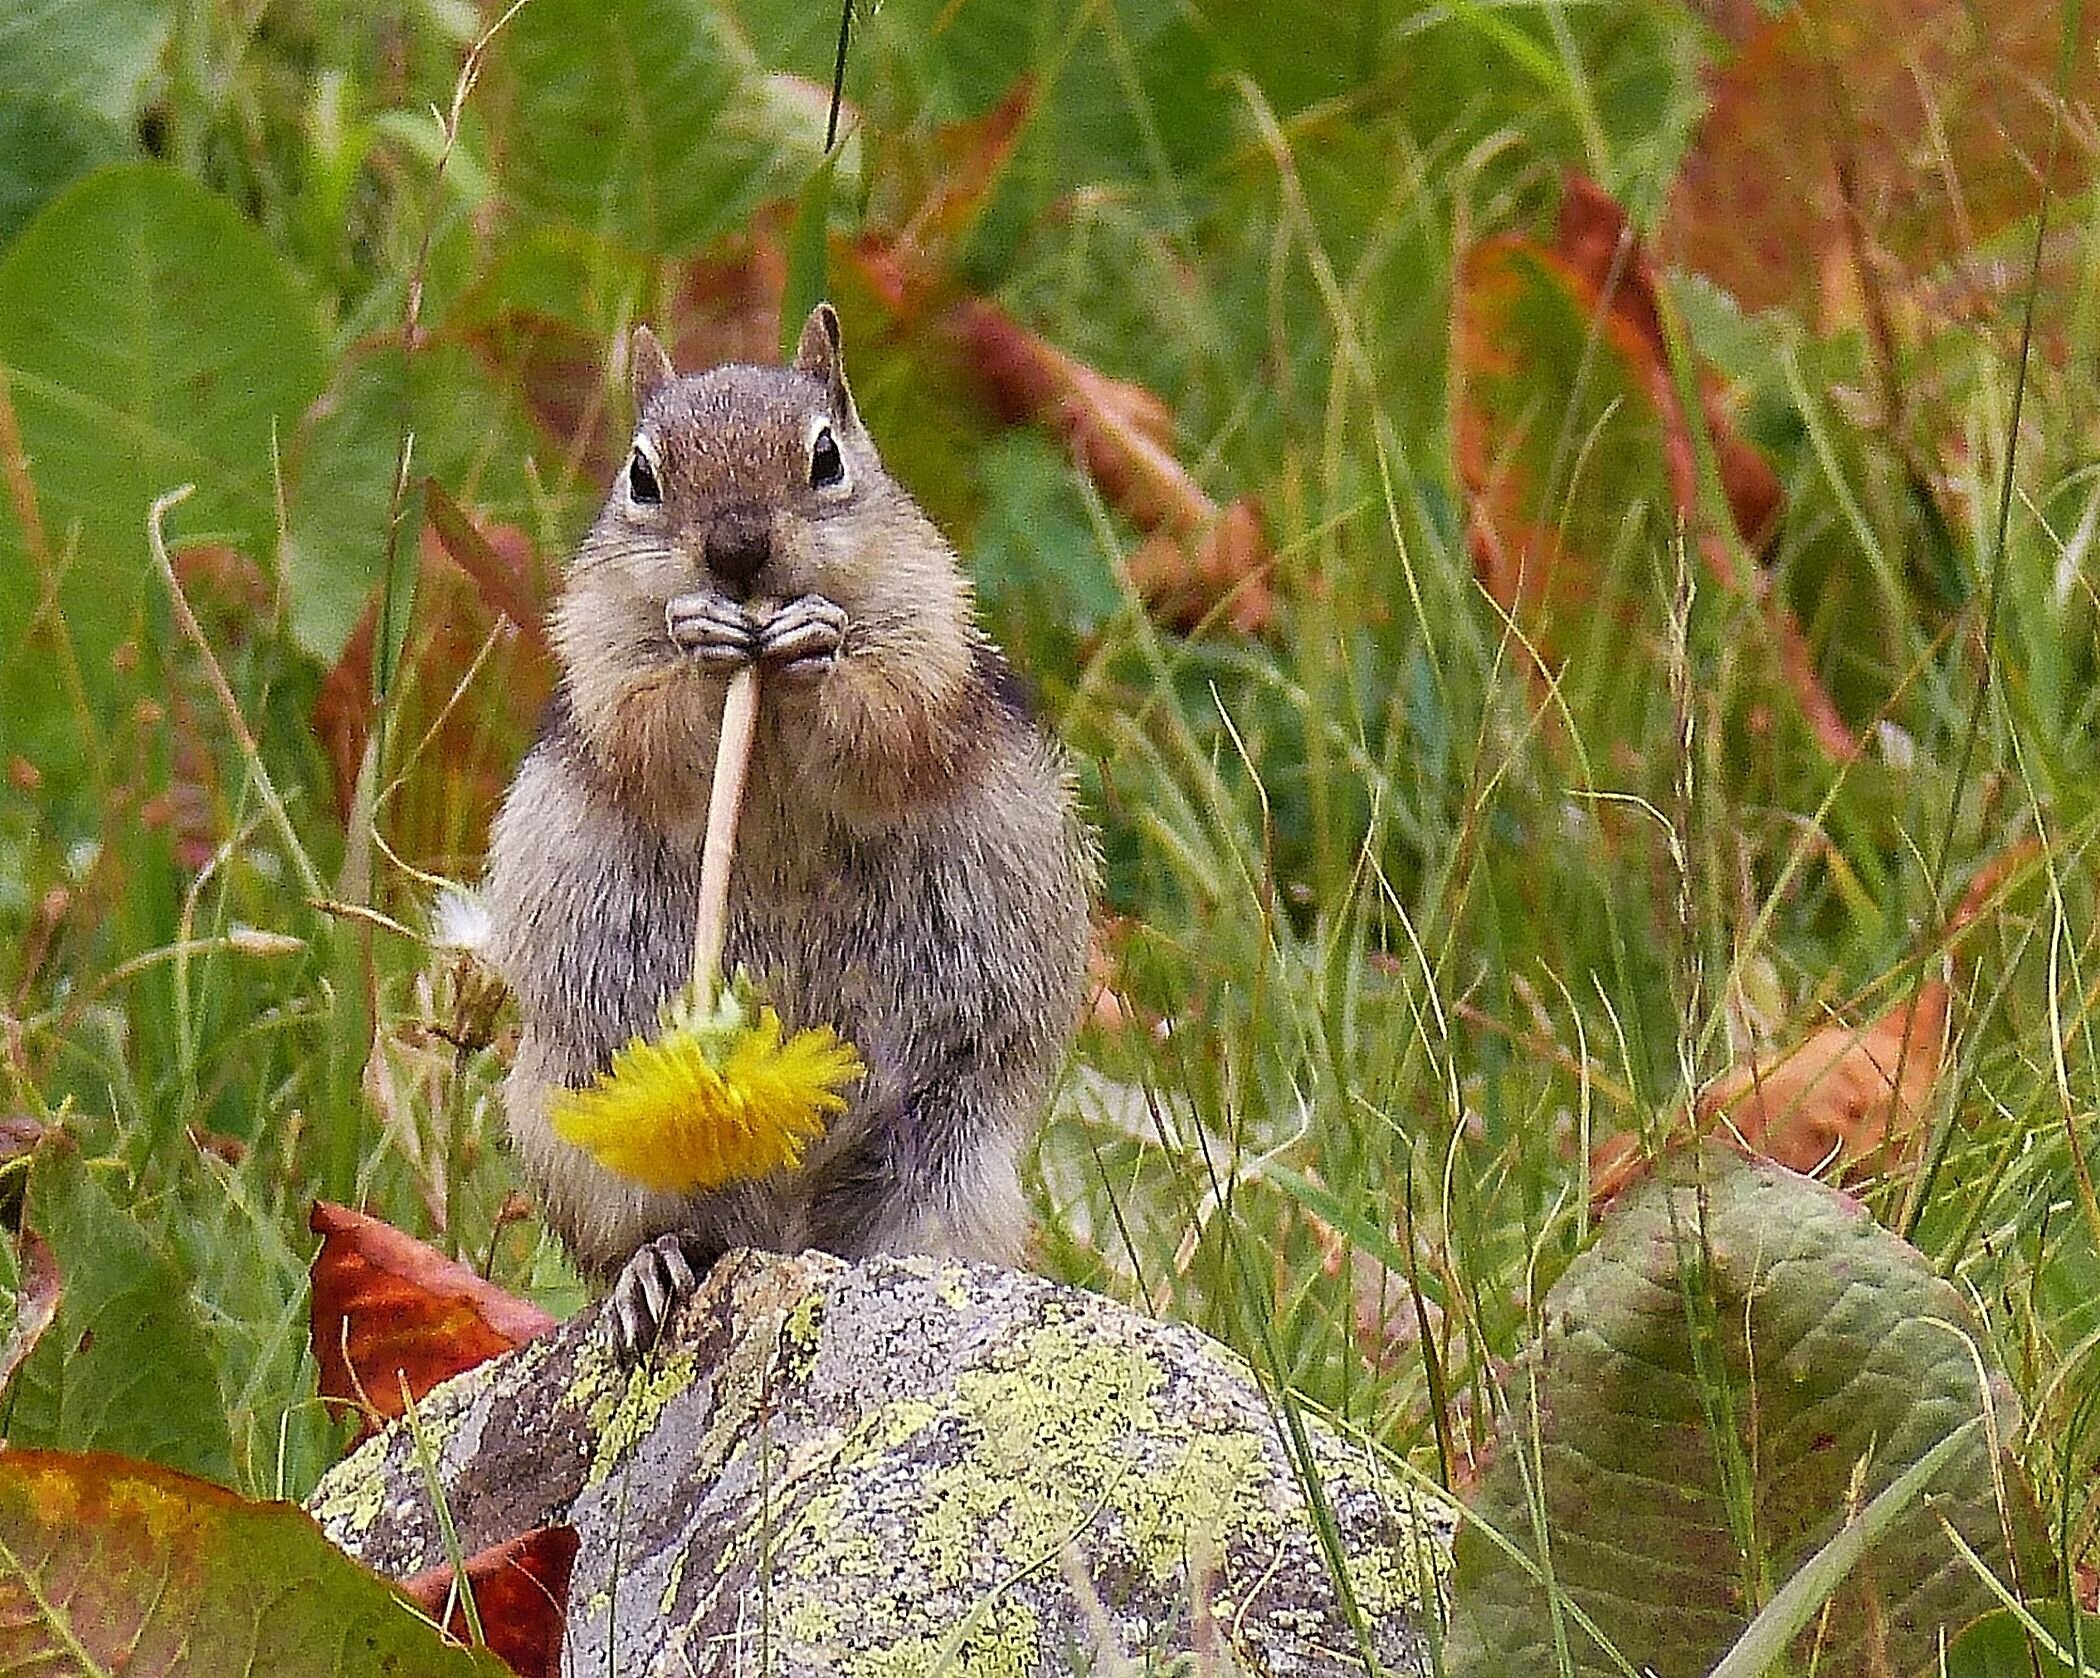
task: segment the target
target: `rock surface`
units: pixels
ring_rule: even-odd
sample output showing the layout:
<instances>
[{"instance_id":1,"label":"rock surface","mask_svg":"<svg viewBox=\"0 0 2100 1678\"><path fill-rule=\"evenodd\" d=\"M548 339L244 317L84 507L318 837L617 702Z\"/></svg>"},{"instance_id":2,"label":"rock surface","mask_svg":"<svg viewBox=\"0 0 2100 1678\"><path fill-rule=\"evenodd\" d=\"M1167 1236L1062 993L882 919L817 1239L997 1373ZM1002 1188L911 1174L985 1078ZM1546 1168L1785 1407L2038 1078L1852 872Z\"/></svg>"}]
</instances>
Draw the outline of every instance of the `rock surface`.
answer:
<instances>
[{"instance_id":1,"label":"rock surface","mask_svg":"<svg viewBox=\"0 0 2100 1678\"><path fill-rule=\"evenodd\" d=\"M652 1361L623 1377L592 1314L438 1389L418 1409L463 1555L554 1520L579 1531L565 1669L643 1675L761 1673L783 1678L1012 1678L1039 1673L1161 1671L1191 1652L1201 1673L1336 1674L1378 1671L1427 1672L1427 1615L1448 1563L1452 1516L1311 1417L1303 1435L1344 1553L1357 1619L1336 1591L1281 1418L1242 1361L1196 1332L1031 1276L936 1259L832 1260L736 1254L719 1266ZM445 1552L412 1438L396 1425L327 1476L309 1505L334 1540L382 1571L400 1576L440 1562Z\"/></svg>"}]
</instances>

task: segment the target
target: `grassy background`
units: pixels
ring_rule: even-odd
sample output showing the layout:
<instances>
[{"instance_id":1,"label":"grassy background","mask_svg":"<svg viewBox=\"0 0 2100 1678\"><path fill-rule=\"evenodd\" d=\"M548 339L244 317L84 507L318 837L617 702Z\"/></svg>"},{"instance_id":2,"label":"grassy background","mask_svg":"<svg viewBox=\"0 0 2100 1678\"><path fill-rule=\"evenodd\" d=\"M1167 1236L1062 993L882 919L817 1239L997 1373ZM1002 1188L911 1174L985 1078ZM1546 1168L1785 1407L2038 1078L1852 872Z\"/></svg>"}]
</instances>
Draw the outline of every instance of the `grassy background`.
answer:
<instances>
[{"instance_id":1,"label":"grassy background","mask_svg":"<svg viewBox=\"0 0 2100 1678\"><path fill-rule=\"evenodd\" d=\"M887 0L857 27L831 196L814 195L837 14L752 0L532 0L497 36L447 143L461 63L494 16L461 0L340 9L311 0L37 0L0 23L0 463L0 1019L8 1106L81 1135L112 1205L178 1278L227 1413L242 1488L303 1493L334 1452L304 1342L305 1208L316 1193L363 1204L561 1309L581 1290L514 1191L496 1094L501 1052L470 1031L452 958L418 940L440 876L466 880L546 674L529 635L499 633L490 583L543 584L596 506L627 423L614 348L643 319L700 353L772 354L782 292L824 282L844 310L856 390L878 443L971 560L989 617L1075 752L1107 856L1104 949L1116 989L1085 1032L1032 1168L1046 1269L1200 1324L1433 1474L1463 1479L1539 1298L1589 1236L1588 1148L1616 1131L1659 1142L1707 1077L1838 1014L1864 1019L1945 972L1957 1001L1917 1163L1863 1192L1976 1300L2047 1441L2030 1462L2077 1555L2093 1548L2100 1210L2086 1169L2100 1069L2092 1022L2096 248L2079 105L2040 247L2035 176L1923 233L1876 199L1864 219L1705 199L1821 276L1747 305L1710 273L1670 270L1676 378L1708 363L1786 495L1765 563L1864 751L1843 762L1816 748L1751 599L1688 556L1654 436L1616 429L1641 400L1532 296L1489 315L1494 362L1452 353L1469 249L1510 230L1546 238L1566 168L1599 181L1665 249L1692 250L1682 168L1751 14L1660 3L1182 5L1174 0ZM1263 636L1155 628L1126 571L1141 535L1046 430L1002 424L943 322L970 293L1172 408L1178 454L1217 501L1258 496L1274 552L1275 620ZM1494 459L1557 438L1530 504L1573 556L1541 681L1525 637L1474 581L1459 433L1488 377L1504 379ZM149 562L146 505L192 481L169 533L252 754ZM425 534L427 474L490 535L501 566L469 582ZM1947 918L1974 871L2024 837L2042 848L1954 947ZM1925 101L1955 149L1979 117L1952 72L1924 66ZM1835 78L1870 84L1894 49L1836 29L1819 41ZM1868 178L1931 194L1930 158L1869 165ZM2040 57L2055 65L2057 9L2018 7Z\"/></svg>"}]
</instances>

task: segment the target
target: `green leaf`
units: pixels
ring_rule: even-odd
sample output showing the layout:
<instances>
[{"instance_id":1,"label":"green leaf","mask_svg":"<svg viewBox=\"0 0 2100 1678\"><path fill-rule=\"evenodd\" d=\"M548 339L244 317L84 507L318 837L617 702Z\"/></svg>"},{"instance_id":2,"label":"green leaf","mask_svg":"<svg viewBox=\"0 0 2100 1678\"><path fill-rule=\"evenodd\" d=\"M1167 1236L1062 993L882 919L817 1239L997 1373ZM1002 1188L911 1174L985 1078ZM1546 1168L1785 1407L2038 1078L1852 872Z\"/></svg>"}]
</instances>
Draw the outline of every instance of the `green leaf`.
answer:
<instances>
[{"instance_id":1,"label":"green leaf","mask_svg":"<svg viewBox=\"0 0 2100 1678\"><path fill-rule=\"evenodd\" d=\"M559 218L658 253L692 249L743 223L761 201L793 194L821 154L821 111L782 96L764 77L749 46L713 7L694 0L534 0L505 31L499 51L513 89L505 139L508 185L526 211Z\"/></svg>"},{"instance_id":2,"label":"green leaf","mask_svg":"<svg viewBox=\"0 0 2100 1678\"><path fill-rule=\"evenodd\" d=\"M85 108L62 103L35 94L0 86L0 247L13 238L49 197L92 169L120 158L128 147L123 131L107 118Z\"/></svg>"},{"instance_id":3,"label":"green leaf","mask_svg":"<svg viewBox=\"0 0 2100 1678\"><path fill-rule=\"evenodd\" d=\"M105 1450L146 1458L230 1484L234 1477L230 1427L207 1332L197 1314L190 1280L101 1186L71 1138L54 1130L40 1143L32 1159L24 1221L47 1242L57 1260L61 1289L57 1319L17 1374L7 1428L9 1445L55 1445L78 1450Z\"/></svg>"},{"instance_id":4,"label":"green leaf","mask_svg":"<svg viewBox=\"0 0 2100 1678\"><path fill-rule=\"evenodd\" d=\"M385 572L388 515L394 492L400 435L409 421L402 355L391 347L340 368L329 399L319 405L298 438L283 562L291 631L300 647L327 666L337 661ZM414 555L414 525L404 532L407 554Z\"/></svg>"},{"instance_id":5,"label":"green leaf","mask_svg":"<svg viewBox=\"0 0 2100 1678\"><path fill-rule=\"evenodd\" d=\"M1064 679L1084 665L1083 651L1127 605L1073 478L1069 455L1038 434L1018 431L996 439L981 451L978 465L987 500L971 541L972 569L986 617L999 638L1035 650L1037 679Z\"/></svg>"},{"instance_id":6,"label":"green leaf","mask_svg":"<svg viewBox=\"0 0 2100 1678\"><path fill-rule=\"evenodd\" d=\"M514 397L460 344L437 342L420 348L413 363L413 386L397 344L387 344L342 364L328 396L317 405L293 447L284 565L292 630L301 647L324 664L334 664L383 578L400 440L405 428L414 433L411 482L402 510L399 588L411 593L421 522L421 483L427 475L471 493L478 508L499 518L523 523L536 511L529 467L536 440ZM398 614L390 657L397 660L409 624L405 610Z\"/></svg>"},{"instance_id":7,"label":"green leaf","mask_svg":"<svg viewBox=\"0 0 2100 1678\"><path fill-rule=\"evenodd\" d=\"M1785 1664L1788 1647L1835 1595L1871 1545L1914 1505L1944 1467L1969 1446L1971 1437L1982 1429L1983 1417L1977 1416L1951 1432L1840 1527L1837 1533L1787 1580L1713 1670L1708 1678L1758 1678Z\"/></svg>"},{"instance_id":8,"label":"green leaf","mask_svg":"<svg viewBox=\"0 0 2100 1678\"><path fill-rule=\"evenodd\" d=\"M1956 1639L1948 1651L1945 1678L2068 1678L2079 1670L2087 1675L2100 1670L2100 1615L2081 1613L2078 1618L2078 1646L2074 1651L2069 1618L2060 1602L2026 1604L2024 1615L2039 1625L2043 1634L2037 1637L2014 1610L2004 1607L1980 1618ZM2080 1668L2071 1664L2074 1654L2083 1662Z\"/></svg>"},{"instance_id":9,"label":"green leaf","mask_svg":"<svg viewBox=\"0 0 2100 1678\"><path fill-rule=\"evenodd\" d=\"M145 529L150 503L172 486L194 482L199 492L180 514L179 537L224 541L255 557L269 554L275 535L274 439L289 434L322 385L321 347L315 310L268 241L224 202L170 169L140 163L100 170L49 203L0 260L0 357L25 445L46 551L40 563L8 500L0 499L0 623L30 623L43 564L62 572L58 614L91 707L105 710L117 689L109 654L135 628L151 572ZM57 622L46 621L36 637L10 636L11 657L0 665L0 746L31 756L56 794L78 781L80 744L58 675Z\"/></svg>"},{"instance_id":10,"label":"green leaf","mask_svg":"<svg viewBox=\"0 0 2100 1678\"><path fill-rule=\"evenodd\" d=\"M267 1673L279 1678L405 1678L509 1678L509 1669L491 1653L451 1646L400 1592L337 1550L303 1511L286 1503L249 1503L221 1489L156 1467L114 1457L13 1449L0 1454L0 1619L8 1627L8 1670L92 1675L137 1669L197 1675Z\"/></svg>"},{"instance_id":11,"label":"green leaf","mask_svg":"<svg viewBox=\"0 0 2100 1678\"><path fill-rule=\"evenodd\" d=\"M1457 1541L1451 1669L1459 1675L1554 1669L1564 1639L1572 1673L1709 1672L1768 1601L1803 1627L1793 1651L1821 1675L1931 1672L1939 1640L1993 1606L1993 1595L1943 1533L1943 1518L1994 1568L2005 1573L2007 1519L2029 1567L2044 1549L2016 1463L1991 1456L2018 1428L2018 1405L2002 1376L1990 1375L1987 1413L1978 1380L1985 1342L1960 1293L1848 1198L1775 1166L1710 1143L1675 1155L1611 1214L1596 1244L1547 1295L1541 1332L1508 1387L1513 1401L1473 1512L1519 1554L1470 1524ZM1941 1466L1882 1506L1873 1501L1966 1425L1968 1435ZM1581 1625L1585 1615L1616 1652L1609 1655ZM1788 1582L1813 1561L1819 1573L1791 1590ZM2001 1517L1994 1468L2011 1494ZM1864 1510L1842 1543L1819 1555Z\"/></svg>"},{"instance_id":12,"label":"green leaf","mask_svg":"<svg viewBox=\"0 0 2100 1678\"><path fill-rule=\"evenodd\" d=\"M0 90L37 94L46 99L82 106L122 125L137 117L142 93L167 41L173 11L171 0L12 0L0 13Z\"/></svg>"},{"instance_id":13,"label":"green leaf","mask_svg":"<svg viewBox=\"0 0 2100 1678\"><path fill-rule=\"evenodd\" d=\"M792 362L804 321L815 306L828 297L829 228L837 153L824 157L800 194L788 244L786 287L781 316L782 362Z\"/></svg>"}]
</instances>

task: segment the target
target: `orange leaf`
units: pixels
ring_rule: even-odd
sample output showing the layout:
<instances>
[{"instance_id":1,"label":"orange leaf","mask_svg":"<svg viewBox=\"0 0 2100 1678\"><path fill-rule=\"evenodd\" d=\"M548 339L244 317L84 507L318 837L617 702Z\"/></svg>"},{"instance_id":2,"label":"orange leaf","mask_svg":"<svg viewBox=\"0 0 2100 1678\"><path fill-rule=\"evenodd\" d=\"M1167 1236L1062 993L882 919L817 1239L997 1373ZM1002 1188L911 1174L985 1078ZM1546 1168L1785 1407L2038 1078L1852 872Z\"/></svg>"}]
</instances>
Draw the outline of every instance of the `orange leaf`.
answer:
<instances>
[{"instance_id":1,"label":"orange leaf","mask_svg":"<svg viewBox=\"0 0 2100 1678\"><path fill-rule=\"evenodd\" d=\"M1857 323L1863 296L1861 262L1882 282L1914 280L1958 258L2038 208L2046 162L2063 10L2056 0L2005 0L1981 9L1966 0L1805 0L1746 32L1741 50L1710 80L1711 104L1680 167L1667 209L1665 242L1672 259L1710 276L1752 310L1790 303L1826 326ZM2100 16L2088 7L2074 52L2070 98L2087 103L2100 91ZM2073 112L2057 155L2055 190L2060 195L2091 175L2091 150L2071 137L2082 119Z\"/></svg>"},{"instance_id":2,"label":"orange leaf","mask_svg":"<svg viewBox=\"0 0 2100 1678\"><path fill-rule=\"evenodd\" d=\"M1888 1172L1910 1162L1922 1134L1926 1102L1941 1067L1948 1003L1947 985L1936 978L1921 985L1917 994L1860 1029L1840 1024L1821 1026L1780 1057L1750 1060L1714 1081L1701 1095L1698 1108L1703 1121L1724 1123L1755 1151L1803 1174L1833 1169L1840 1184Z\"/></svg>"},{"instance_id":3,"label":"orange leaf","mask_svg":"<svg viewBox=\"0 0 2100 1678\"><path fill-rule=\"evenodd\" d=\"M1268 581L1273 562L1254 501L1243 497L1222 510L1172 453L1172 416L1160 398L1146 388L1110 377L1062 352L985 300L968 298L951 310L948 321L972 360L998 412L1011 423L1032 421L1050 426L1065 437L1106 498L1149 537L1130 561L1133 580L1169 623L1187 629L1221 611L1234 629L1253 634L1269 626L1274 604Z\"/></svg>"},{"instance_id":4,"label":"orange leaf","mask_svg":"<svg viewBox=\"0 0 2100 1678\"><path fill-rule=\"evenodd\" d=\"M468 1558L464 1568L488 1649L524 1678L561 1678L560 1654L573 1566L580 1542L574 1527L557 1524L537 1529ZM470 1635L463 1604L453 1592L454 1571L442 1564L401 1581L399 1587L434 1619L443 1616L446 1632L464 1643Z\"/></svg>"},{"instance_id":5,"label":"orange leaf","mask_svg":"<svg viewBox=\"0 0 2100 1678\"><path fill-rule=\"evenodd\" d=\"M1632 597L1606 598L1602 569L1618 540L1628 508L1641 505L1685 524L1707 569L1724 584L1761 601L1777 648L1780 673L1815 736L1835 758L1850 758L1860 745L1815 675L1813 654L1787 607L1760 572L1738 565L1735 545L1701 516L1695 435L1672 371L1652 262L1618 204L1591 182L1568 175L1554 244L1508 234L1475 245L1461 261L1454 355L1463 381L1457 428L1458 465L1473 501L1468 536L1483 585L1548 656L1570 623L1599 610L1629 624L1649 609ZM1734 534L1753 555L1774 533L1784 497L1772 468L1732 428L1716 381L1703 369L1698 376L1700 415ZM1581 482L1567 481L1578 456L1585 464Z\"/></svg>"},{"instance_id":6,"label":"orange leaf","mask_svg":"<svg viewBox=\"0 0 2100 1678\"><path fill-rule=\"evenodd\" d=\"M883 200L875 212L893 231L874 234L860 243L863 259L882 269L887 282L882 288L896 315L917 321L948 288L955 250L967 239L1036 107L1036 85L1032 76L1020 76L998 104L976 118L949 124L933 132L930 146L891 145L885 159Z\"/></svg>"},{"instance_id":7,"label":"orange leaf","mask_svg":"<svg viewBox=\"0 0 2100 1678\"><path fill-rule=\"evenodd\" d=\"M1935 977L1920 984L1915 994L1860 1028L1834 1022L1811 1031L1790 1049L1752 1058L1717 1077L1701 1093L1696 1107L1702 1131L1722 1126L1750 1150L1802 1173L1831 1174L1841 1184L1902 1169L1912 1163L1923 1133L1926 1104L1943 1063L1950 997L1948 983ZM1950 940L1977 919L2014 871L2039 853L2039 845L2030 839L2011 846L1980 868L1946 924ZM1647 1161L1635 1137L1620 1133L1601 1142L1591 1155L1592 1204L1606 1204L1646 1171Z\"/></svg>"},{"instance_id":8,"label":"orange leaf","mask_svg":"<svg viewBox=\"0 0 2100 1678\"><path fill-rule=\"evenodd\" d=\"M525 1343L555 1325L550 1316L383 1221L330 1202L315 1201L309 1226L325 1238L312 1266L312 1340L323 1397L359 1407L362 1436L376 1430L374 1418L391 1419L403 1413L402 1380L417 1399L448 1378Z\"/></svg>"}]
</instances>

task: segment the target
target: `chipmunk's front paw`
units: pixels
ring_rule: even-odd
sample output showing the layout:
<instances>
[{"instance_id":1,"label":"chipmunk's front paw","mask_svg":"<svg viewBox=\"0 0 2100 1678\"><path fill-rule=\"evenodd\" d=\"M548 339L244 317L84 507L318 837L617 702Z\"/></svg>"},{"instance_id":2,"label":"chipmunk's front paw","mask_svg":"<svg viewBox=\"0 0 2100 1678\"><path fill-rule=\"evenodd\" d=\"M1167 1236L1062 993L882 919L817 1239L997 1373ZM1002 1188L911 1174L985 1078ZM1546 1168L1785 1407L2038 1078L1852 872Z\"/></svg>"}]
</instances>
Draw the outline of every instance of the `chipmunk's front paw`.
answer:
<instances>
[{"instance_id":1,"label":"chipmunk's front paw","mask_svg":"<svg viewBox=\"0 0 2100 1678\"><path fill-rule=\"evenodd\" d=\"M698 592L671 598L665 606L666 632L674 645L710 667L738 669L758 655L760 648L760 625L742 605L712 592Z\"/></svg>"},{"instance_id":2,"label":"chipmunk's front paw","mask_svg":"<svg viewBox=\"0 0 2100 1678\"><path fill-rule=\"evenodd\" d=\"M696 1291L710 1261L692 1237L675 1232L659 1236L638 1249L626 1263L612 1287L606 1308L612 1319L615 1351L623 1364L633 1365L657 1342L673 1314Z\"/></svg>"},{"instance_id":3,"label":"chipmunk's front paw","mask_svg":"<svg viewBox=\"0 0 2100 1678\"><path fill-rule=\"evenodd\" d=\"M810 681L828 672L841 653L848 619L844 609L821 595L804 595L783 606L759 631L758 656L763 666L778 679Z\"/></svg>"}]
</instances>

